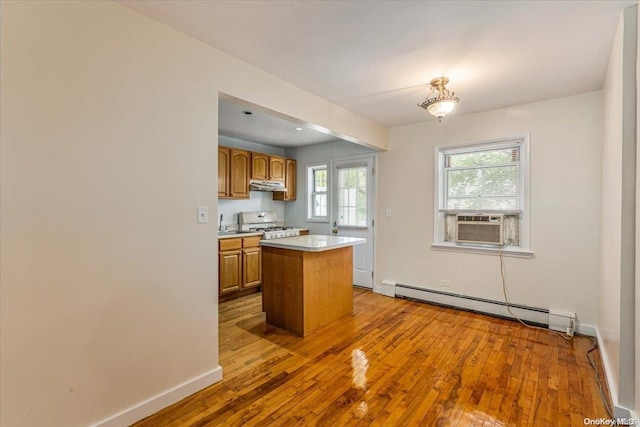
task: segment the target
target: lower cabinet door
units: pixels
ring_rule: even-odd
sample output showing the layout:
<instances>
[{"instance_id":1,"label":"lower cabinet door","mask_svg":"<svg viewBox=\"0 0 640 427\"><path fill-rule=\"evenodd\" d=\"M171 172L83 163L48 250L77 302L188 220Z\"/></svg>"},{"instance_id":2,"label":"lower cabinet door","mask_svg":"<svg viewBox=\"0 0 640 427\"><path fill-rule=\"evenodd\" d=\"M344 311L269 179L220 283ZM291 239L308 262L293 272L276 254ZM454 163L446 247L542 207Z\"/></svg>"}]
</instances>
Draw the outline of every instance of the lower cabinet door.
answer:
<instances>
[{"instance_id":1,"label":"lower cabinet door","mask_svg":"<svg viewBox=\"0 0 640 427\"><path fill-rule=\"evenodd\" d=\"M240 290L242 285L242 260L243 254L242 250L223 251L219 253L219 290L220 294L228 293Z\"/></svg>"},{"instance_id":2,"label":"lower cabinet door","mask_svg":"<svg viewBox=\"0 0 640 427\"><path fill-rule=\"evenodd\" d=\"M244 276L243 287L248 288L258 286L261 284L262 271L261 270L261 247L249 248L243 249L243 270Z\"/></svg>"}]
</instances>

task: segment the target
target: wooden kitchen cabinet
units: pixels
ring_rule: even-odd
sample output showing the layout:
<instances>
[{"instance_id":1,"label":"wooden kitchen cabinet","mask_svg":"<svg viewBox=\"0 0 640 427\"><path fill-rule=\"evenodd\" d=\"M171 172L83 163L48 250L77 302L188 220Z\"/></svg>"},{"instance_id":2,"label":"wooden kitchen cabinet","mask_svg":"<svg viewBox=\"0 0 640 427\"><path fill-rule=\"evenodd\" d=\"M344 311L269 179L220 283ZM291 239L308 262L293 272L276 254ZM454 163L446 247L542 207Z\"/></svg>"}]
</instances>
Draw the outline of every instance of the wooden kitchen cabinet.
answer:
<instances>
[{"instance_id":1,"label":"wooden kitchen cabinet","mask_svg":"<svg viewBox=\"0 0 640 427\"><path fill-rule=\"evenodd\" d=\"M258 180L269 180L269 156L265 154L253 152L251 154L251 179Z\"/></svg>"},{"instance_id":2,"label":"wooden kitchen cabinet","mask_svg":"<svg viewBox=\"0 0 640 427\"><path fill-rule=\"evenodd\" d=\"M229 192L229 178L230 168L229 170L230 162L230 149L226 147L218 147L218 198L228 198L230 193Z\"/></svg>"},{"instance_id":3,"label":"wooden kitchen cabinet","mask_svg":"<svg viewBox=\"0 0 640 427\"><path fill-rule=\"evenodd\" d=\"M259 286L261 284L262 276L261 272L262 268L261 263L262 256L261 247L244 249L243 250L243 288L247 288Z\"/></svg>"},{"instance_id":4,"label":"wooden kitchen cabinet","mask_svg":"<svg viewBox=\"0 0 640 427\"><path fill-rule=\"evenodd\" d=\"M353 310L353 247L341 247L323 251L308 251L304 249L287 249L263 246L264 261L263 310L266 314L266 323L289 331L301 336L306 336L319 327L326 325L341 317L349 315Z\"/></svg>"},{"instance_id":5,"label":"wooden kitchen cabinet","mask_svg":"<svg viewBox=\"0 0 640 427\"><path fill-rule=\"evenodd\" d=\"M267 180L284 181L287 192L273 192L273 200L296 201L297 185L297 167L296 160L283 157L219 146L218 151L218 198L243 199L250 198L249 180Z\"/></svg>"},{"instance_id":6,"label":"wooden kitchen cabinet","mask_svg":"<svg viewBox=\"0 0 640 427\"><path fill-rule=\"evenodd\" d=\"M285 160L283 157L275 156L269 156L269 179L272 180L285 181Z\"/></svg>"},{"instance_id":7,"label":"wooden kitchen cabinet","mask_svg":"<svg viewBox=\"0 0 640 427\"><path fill-rule=\"evenodd\" d=\"M230 149L230 188L229 193L231 198L249 198L249 177L250 163L249 152L244 150Z\"/></svg>"},{"instance_id":8,"label":"wooden kitchen cabinet","mask_svg":"<svg viewBox=\"0 0 640 427\"><path fill-rule=\"evenodd\" d=\"M292 201L296 200L297 186L297 164L296 160L292 159L285 159L285 177L284 177L286 192L273 192L273 200L288 201Z\"/></svg>"},{"instance_id":9,"label":"wooden kitchen cabinet","mask_svg":"<svg viewBox=\"0 0 640 427\"><path fill-rule=\"evenodd\" d=\"M249 198L249 151L241 150L220 146L218 148L218 198L233 198L240 199Z\"/></svg>"},{"instance_id":10,"label":"wooden kitchen cabinet","mask_svg":"<svg viewBox=\"0 0 640 427\"><path fill-rule=\"evenodd\" d=\"M227 250L229 251L219 252L219 292L221 295L240 290L242 285L242 250Z\"/></svg>"},{"instance_id":11,"label":"wooden kitchen cabinet","mask_svg":"<svg viewBox=\"0 0 640 427\"><path fill-rule=\"evenodd\" d=\"M262 250L259 243L261 236L252 236L241 238L219 239L219 290L220 300L230 299L258 291L259 287L262 283Z\"/></svg>"},{"instance_id":12,"label":"wooden kitchen cabinet","mask_svg":"<svg viewBox=\"0 0 640 427\"><path fill-rule=\"evenodd\" d=\"M278 156L272 156L261 153L251 152L251 179L256 180L269 180L284 181L285 177L285 158Z\"/></svg>"}]
</instances>

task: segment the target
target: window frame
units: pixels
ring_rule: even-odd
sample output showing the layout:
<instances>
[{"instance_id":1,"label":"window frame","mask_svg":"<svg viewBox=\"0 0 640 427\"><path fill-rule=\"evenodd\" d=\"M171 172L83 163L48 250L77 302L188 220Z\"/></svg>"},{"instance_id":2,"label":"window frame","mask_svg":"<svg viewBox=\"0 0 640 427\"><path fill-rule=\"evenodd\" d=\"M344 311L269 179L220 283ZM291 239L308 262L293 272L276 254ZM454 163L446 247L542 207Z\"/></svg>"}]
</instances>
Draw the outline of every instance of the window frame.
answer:
<instances>
[{"instance_id":1,"label":"window frame","mask_svg":"<svg viewBox=\"0 0 640 427\"><path fill-rule=\"evenodd\" d=\"M499 138L488 140L464 142L437 146L434 147L434 187L433 238L432 249L438 250L497 255L501 253L506 256L533 258L533 252L531 248L530 227L530 141L529 134L503 138ZM455 213L477 213L477 210L459 209L445 209L445 158L447 154L478 151L503 147L518 144L520 148L521 209L513 210L483 210L482 213L495 213L514 214L518 215L520 246L508 246L498 247L479 244L462 244L455 242L445 241L445 215Z\"/></svg>"},{"instance_id":2,"label":"window frame","mask_svg":"<svg viewBox=\"0 0 640 427\"><path fill-rule=\"evenodd\" d=\"M330 180L329 167L328 163L317 163L315 164L310 164L306 165L306 190L307 188L306 197L306 221L308 222L329 223L329 217L331 206L330 194L329 190L330 186ZM314 207L313 209L314 196L319 194L325 194L327 202L327 212L325 216L320 216L314 215ZM327 186L325 192L317 192L315 191L314 171L323 169L326 171L327 177Z\"/></svg>"}]
</instances>

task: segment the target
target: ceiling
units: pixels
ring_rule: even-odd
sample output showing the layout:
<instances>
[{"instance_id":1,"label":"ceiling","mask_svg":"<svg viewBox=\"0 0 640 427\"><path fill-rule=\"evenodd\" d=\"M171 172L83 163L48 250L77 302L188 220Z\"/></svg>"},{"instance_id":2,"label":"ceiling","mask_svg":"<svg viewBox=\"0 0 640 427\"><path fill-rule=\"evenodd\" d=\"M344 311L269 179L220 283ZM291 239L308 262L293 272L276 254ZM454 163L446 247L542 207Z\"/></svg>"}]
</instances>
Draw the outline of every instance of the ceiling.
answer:
<instances>
[{"instance_id":1,"label":"ceiling","mask_svg":"<svg viewBox=\"0 0 640 427\"><path fill-rule=\"evenodd\" d=\"M443 74L452 80L448 86L461 100L454 114L471 113L592 91L602 87L620 12L635 1L295 1L189 1L142 1L122 0L121 3L273 74L304 89L374 121L390 127L433 119L416 105L426 98L428 81Z\"/></svg>"},{"instance_id":2,"label":"ceiling","mask_svg":"<svg viewBox=\"0 0 640 427\"><path fill-rule=\"evenodd\" d=\"M283 148L308 145L332 141L340 139L330 134L318 131L306 124L287 117L278 117L275 113L265 110L260 107L244 102L225 98L219 98L219 112L218 131L220 135Z\"/></svg>"}]
</instances>

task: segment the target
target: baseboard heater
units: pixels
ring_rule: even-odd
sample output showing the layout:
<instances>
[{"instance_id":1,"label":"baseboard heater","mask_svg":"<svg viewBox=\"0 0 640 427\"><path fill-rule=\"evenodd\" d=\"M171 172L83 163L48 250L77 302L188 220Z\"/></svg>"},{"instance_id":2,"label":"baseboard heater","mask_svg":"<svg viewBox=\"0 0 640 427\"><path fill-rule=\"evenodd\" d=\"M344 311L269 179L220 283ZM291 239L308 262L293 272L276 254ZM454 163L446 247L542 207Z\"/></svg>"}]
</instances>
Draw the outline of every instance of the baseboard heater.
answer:
<instances>
[{"instance_id":1,"label":"baseboard heater","mask_svg":"<svg viewBox=\"0 0 640 427\"><path fill-rule=\"evenodd\" d=\"M485 314L506 319L514 320L512 316L507 309L507 304L503 301L492 300L473 296L457 294L430 289L420 288L395 282L395 297L418 301ZM529 324L563 332L573 336L575 329L575 314L541 308L509 303L510 310L522 320Z\"/></svg>"}]
</instances>

